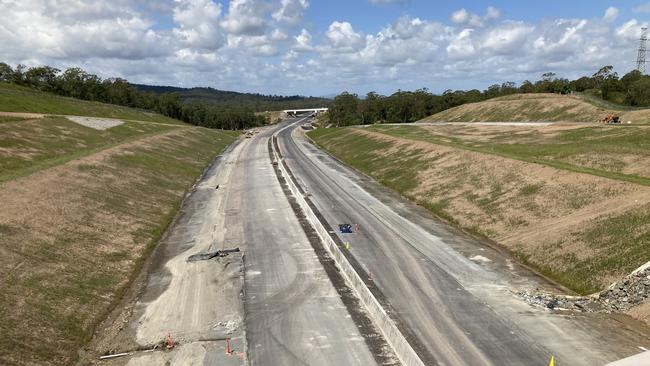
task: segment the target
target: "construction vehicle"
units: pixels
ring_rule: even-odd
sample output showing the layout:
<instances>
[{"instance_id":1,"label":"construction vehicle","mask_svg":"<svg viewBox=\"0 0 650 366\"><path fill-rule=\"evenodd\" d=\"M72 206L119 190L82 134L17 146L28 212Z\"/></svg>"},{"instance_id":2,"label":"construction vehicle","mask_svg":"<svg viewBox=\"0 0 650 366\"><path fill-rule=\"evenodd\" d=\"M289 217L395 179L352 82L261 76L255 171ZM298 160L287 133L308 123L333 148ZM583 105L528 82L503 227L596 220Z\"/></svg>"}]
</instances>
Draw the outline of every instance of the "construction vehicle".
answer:
<instances>
[{"instance_id":1,"label":"construction vehicle","mask_svg":"<svg viewBox=\"0 0 650 366\"><path fill-rule=\"evenodd\" d=\"M621 124L621 122L620 117L612 114L609 115L607 115L603 120L602 118L601 123L608 124Z\"/></svg>"}]
</instances>

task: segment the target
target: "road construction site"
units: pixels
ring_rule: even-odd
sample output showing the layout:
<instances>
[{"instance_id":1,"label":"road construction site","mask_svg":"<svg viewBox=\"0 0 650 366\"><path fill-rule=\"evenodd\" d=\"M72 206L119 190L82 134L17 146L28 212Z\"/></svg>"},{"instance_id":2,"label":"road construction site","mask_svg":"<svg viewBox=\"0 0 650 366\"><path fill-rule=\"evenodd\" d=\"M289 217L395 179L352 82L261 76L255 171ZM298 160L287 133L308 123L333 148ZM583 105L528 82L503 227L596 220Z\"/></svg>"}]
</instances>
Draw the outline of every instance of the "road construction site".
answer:
<instances>
[{"instance_id":1,"label":"road construction site","mask_svg":"<svg viewBox=\"0 0 650 366\"><path fill-rule=\"evenodd\" d=\"M339 293L353 293L342 281L331 281L319 258L295 215L271 164L268 143L273 127L234 143L213 163L186 198L180 212L150 260L140 290L105 323L92 347L103 364L145 365L169 362L173 364L227 364L278 365L301 364L320 365L343 364L371 365L379 360L384 364L396 363L391 350L365 318L351 317ZM239 247L239 252L204 260L188 261L189 256ZM359 330L356 322L365 320L367 324ZM173 349L168 349L167 336L173 340ZM123 355L115 358L105 358L111 355Z\"/></svg>"},{"instance_id":2,"label":"road construction site","mask_svg":"<svg viewBox=\"0 0 650 366\"><path fill-rule=\"evenodd\" d=\"M123 304L99 330L92 346L95 357L117 355L97 362L108 365L185 364L320 365L422 364L435 365L546 365L553 355L558 365L600 365L650 349L650 331L642 325L614 315L578 313L530 305L517 292L530 288L556 292L566 290L525 268L503 252L436 219L429 212L353 170L313 145L299 126L309 119L298 118L258 130L230 146L211 166L187 196L181 210L147 264L141 278Z\"/></svg>"}]
</instances>

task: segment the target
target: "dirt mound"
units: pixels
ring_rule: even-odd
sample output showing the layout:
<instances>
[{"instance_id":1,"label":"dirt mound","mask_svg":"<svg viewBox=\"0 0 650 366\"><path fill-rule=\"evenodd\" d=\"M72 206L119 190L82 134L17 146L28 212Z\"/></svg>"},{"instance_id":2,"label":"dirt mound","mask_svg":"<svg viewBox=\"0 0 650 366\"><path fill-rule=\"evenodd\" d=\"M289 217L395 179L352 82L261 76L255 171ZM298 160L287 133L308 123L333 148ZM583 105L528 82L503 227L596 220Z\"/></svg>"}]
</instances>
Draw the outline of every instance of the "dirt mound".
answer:
<instances>
[{"instance_id":1,"label":"dirt mound","mask_svg":"<svg viewBox=\"0 0 650 366\"><path fill-rule=\"evenodd\" d=\"M597 122L609 114L619 114L624 122L631 121L635 124L645 124L650 123L650 109L627 112L616 111L597 106L577 96L550 94L517 94L493 99L485 101L463 105L435 114L418 122L473 122L542 121L587 122Z\"/></svg>"}]
</instances>

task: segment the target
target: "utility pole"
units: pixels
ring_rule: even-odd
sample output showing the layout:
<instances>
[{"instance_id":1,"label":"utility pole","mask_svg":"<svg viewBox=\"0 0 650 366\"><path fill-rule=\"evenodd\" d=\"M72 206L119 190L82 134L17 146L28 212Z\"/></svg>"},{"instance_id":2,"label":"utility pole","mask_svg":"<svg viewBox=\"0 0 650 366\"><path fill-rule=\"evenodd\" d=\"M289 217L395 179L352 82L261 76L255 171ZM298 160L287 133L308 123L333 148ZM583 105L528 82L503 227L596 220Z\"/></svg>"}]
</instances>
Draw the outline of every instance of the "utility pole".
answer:
<instances>
[{"instance_id":1,"label":"utility pole","mask_svg":"<svg viewBox=\"0 0 650 366\"><path fill-rule=\"evenodd\" d=\"M645 74L646 70L646 52L647 36L647 32L648 28L643 26L642 30L639 47L638 51L637 64L637 69L641 74Z\"/></svg>"}]
</instances>

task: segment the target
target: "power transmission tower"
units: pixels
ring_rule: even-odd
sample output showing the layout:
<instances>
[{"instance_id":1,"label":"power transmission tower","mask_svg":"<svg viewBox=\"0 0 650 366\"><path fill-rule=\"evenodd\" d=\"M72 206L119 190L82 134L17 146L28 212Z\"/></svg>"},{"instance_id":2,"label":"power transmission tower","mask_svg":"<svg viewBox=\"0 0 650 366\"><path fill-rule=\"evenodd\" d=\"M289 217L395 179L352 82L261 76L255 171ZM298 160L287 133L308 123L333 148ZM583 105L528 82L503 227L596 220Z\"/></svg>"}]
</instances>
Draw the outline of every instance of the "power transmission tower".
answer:
<instances>
[{"instance_id":1,"label":"power transmission tower","mask_svg":"<svg viewBox=\"0 0 650 366\"><path fill-rule=\"evenodd\" d=\"M645 74L646 70L646 51L647 37L647 33L648 27L643 27L638 51L637 64L637 69L641 74Z\"/></svg>"}]
</instances>

